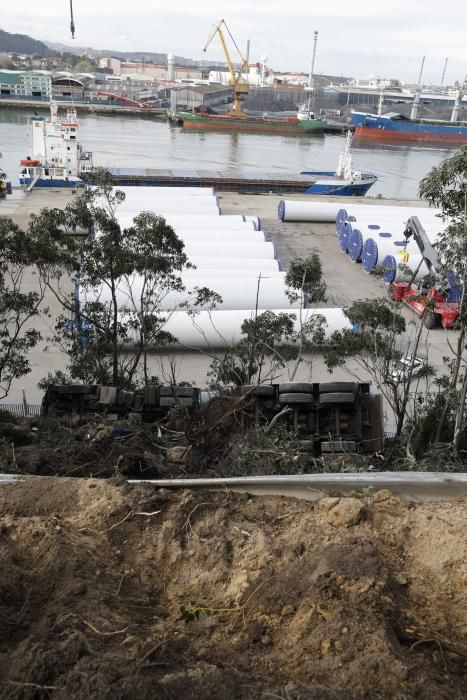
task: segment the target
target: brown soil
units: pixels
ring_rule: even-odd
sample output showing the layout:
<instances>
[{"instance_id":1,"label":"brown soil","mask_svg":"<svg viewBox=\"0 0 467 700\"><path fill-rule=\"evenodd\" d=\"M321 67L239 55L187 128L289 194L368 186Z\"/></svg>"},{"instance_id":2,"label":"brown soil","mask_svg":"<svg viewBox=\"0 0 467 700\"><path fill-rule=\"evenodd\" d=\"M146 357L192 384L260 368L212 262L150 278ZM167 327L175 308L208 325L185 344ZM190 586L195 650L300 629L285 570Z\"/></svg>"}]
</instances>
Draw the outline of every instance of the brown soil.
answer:
<instances>
[{"instance_id":1,"label":"brown soil","mask_svg":"<svg viewBox=\"0 0 467 700\"><path fill-rule=\"evenodd\" d=\"M21 484L0 486L0 697L14 700L53 698L66 700L184 698L281 698L285 700L424 699L460 700L465 694L467 611L465 553L466 512L464 502L407 505L386 492L356 499L325 499L316 504L280 497L251 497L229 493L156 491L148 486L132 487L102 480L28 478Z\"/></svg>"}]
</instances>

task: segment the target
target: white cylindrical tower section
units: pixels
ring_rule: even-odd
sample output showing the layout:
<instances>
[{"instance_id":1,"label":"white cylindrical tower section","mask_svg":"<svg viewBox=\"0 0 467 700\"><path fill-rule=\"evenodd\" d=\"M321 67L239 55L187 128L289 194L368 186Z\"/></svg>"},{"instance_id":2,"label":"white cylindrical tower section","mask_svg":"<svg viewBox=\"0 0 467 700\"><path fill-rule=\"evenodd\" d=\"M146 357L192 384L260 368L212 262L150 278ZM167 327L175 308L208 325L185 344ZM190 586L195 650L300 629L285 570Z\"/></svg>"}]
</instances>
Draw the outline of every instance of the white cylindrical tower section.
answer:
<instances>
[{"instance_id":1,"label":"white cylindrical tower section","mask_svg":"<svg viewBox=\"0 0 467 700\"><path fill-rule=\"evenodd\" d=\"M33 130L32 128L32 150L31 157L42 162L46 160L45 124L45 119L42 117L36 117L32 119Z\"/></svg>"},{"instance_id":2,"label":"white cylindrical tower section","mask_svg":"<svg viewBox=\"0 0 467 700\"><path fill-rule=\"evenodd\" d=\"M168 54L167 57L168 72L167 75L169 81L174 81L175 77L175 58L173 54Z\"/></svg>"}]
</instances>

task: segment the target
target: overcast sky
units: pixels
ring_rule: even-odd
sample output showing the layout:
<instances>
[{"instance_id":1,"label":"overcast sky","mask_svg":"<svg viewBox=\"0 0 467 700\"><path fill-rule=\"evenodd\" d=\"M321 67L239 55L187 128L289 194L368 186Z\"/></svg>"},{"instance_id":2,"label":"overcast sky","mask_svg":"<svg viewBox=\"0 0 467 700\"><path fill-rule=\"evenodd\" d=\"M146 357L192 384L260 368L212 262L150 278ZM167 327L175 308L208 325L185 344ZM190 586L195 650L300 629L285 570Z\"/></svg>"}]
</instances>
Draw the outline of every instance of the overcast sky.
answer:
<instances>
[{"instance_id":1,"label":"overcast sky","mask_svg":"<svg viewBox=\"0 0 467 700\"><path fill-rule=\"evenodd\" d=\"M204 0L178 0L174 2L157 0L73 0L77 45L105 49L171 52L177 55L195 59L224 59L218 40L214 40L205 55L201 52L213 22L225 18L238 44L243 48L247 39L251 40L251 61L257 61L263 54L268 56L268 65L277 70L309 70L313 30L319 30L316 72L365 78L372 76L395 77L407 82L416 82L422 57L426 55L423 83L440 83L445 57L449 58L445 83L452 84L457 80L462 81L467 71L467 2L463 0L384 0L378 2L355 2L351 0L296 0L290 3L283 0L226 0L219 2ZM28 0L22 3L2 2L0 27L8 31L28 34L39 39L72 44L69 29L69 0Z\"/></svg>"}]
</instances>

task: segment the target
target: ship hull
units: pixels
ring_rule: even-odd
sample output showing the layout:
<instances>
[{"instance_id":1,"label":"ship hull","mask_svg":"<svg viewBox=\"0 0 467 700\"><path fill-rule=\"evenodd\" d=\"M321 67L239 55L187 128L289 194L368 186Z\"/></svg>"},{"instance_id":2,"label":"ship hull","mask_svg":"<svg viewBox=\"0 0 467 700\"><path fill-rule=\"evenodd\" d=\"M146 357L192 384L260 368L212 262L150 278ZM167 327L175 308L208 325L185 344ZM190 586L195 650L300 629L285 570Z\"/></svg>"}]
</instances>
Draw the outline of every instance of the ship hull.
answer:
<instances>
[{"instance_id":1,"label":"ship hull","mask_svg":"<svg viewBox=\"0 0 467 700\"><path fill-rule=\"evenodd\" d=\"M215 117L202 117L187 115L183 115L183 128L188 130L207 131L236 131L260 133L294 135L323 135L326 124L319 120L314 121L308 120L298 121L295 123L288 123L285 121L273 121L242 118L234 119L236 118L221 117L216 119Z\"/></svg>"},{"instance_id":2,"label":"ship hull","mask_svg":"<svg viewBox=\"0 0 467 700\"><path fill-rule=\"evenodd\" d=\"M44 179L40 178L34 182L34 188L40 187L45 188L72 188L81 187L85 185L84 181L80 179L68 180L58 180ZM25 177L20 177L19 182L22 187L27 187L31 185L33 181L33 178Z\"/></svg>"},{"instance_id":3,"label":"ship hull","mask_svg":"<svg viewBox=\"0 0 467 700\"><path fill-rule=\"evenodd\" d=\"M395 142L402 141L433 143L439 143L449 145L458 145L467 144L467 122L439 122L424 120L412 120L404 118L393 118L383 115L376 115L361 113L352 113L352 124L355 128L355 134L357 138Z\"/></svg>"},{"instance_id":4,"label":"ship hull","mask_svg":"<svg viewBox=\"0 0 467 700\"><path fill-rule=\"evenodd\" d=\"M316 182L305 191L305 194L335 196L364 196L366 193L372 186L376 180L376 177L370 181L358 184L344 181L328 182Z\"/></svg>"},{"instance_id":5,"label":"ship hull","mask_svg":"<svg viewBox=\"0 0 467 700\"><path fill-rule=\"evenodd\" d=\"M359 127L355 127L354 137L375 140L381 140L394 142L403 141L438 143L458 145L467 144L467 133L463 134L447 133L439 133L419 131L414 131L392 130L379 128Z\"/></svg>"}]
</instances>

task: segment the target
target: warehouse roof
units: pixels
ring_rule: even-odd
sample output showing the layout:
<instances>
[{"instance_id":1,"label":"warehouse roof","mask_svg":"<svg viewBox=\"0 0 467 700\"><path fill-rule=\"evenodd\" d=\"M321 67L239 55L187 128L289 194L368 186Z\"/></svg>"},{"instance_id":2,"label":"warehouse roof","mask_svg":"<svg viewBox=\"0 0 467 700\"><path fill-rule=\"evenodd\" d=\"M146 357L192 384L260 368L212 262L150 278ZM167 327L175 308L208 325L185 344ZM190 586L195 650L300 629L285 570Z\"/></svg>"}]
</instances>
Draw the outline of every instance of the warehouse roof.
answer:
<instances>
[{"instance_id":1,"label":"warehouse roof","mask_svg":"<svg viewBox=\"0 0 467 700\"><path fill-rule=\"evenodd\" d=\"M231 90L231 87L228 85L217 84L205 85L183 84L176 87L179 89L189 89L197 93L205 95L219 92L223 92Z\"/></svg>"}]
</instances>

